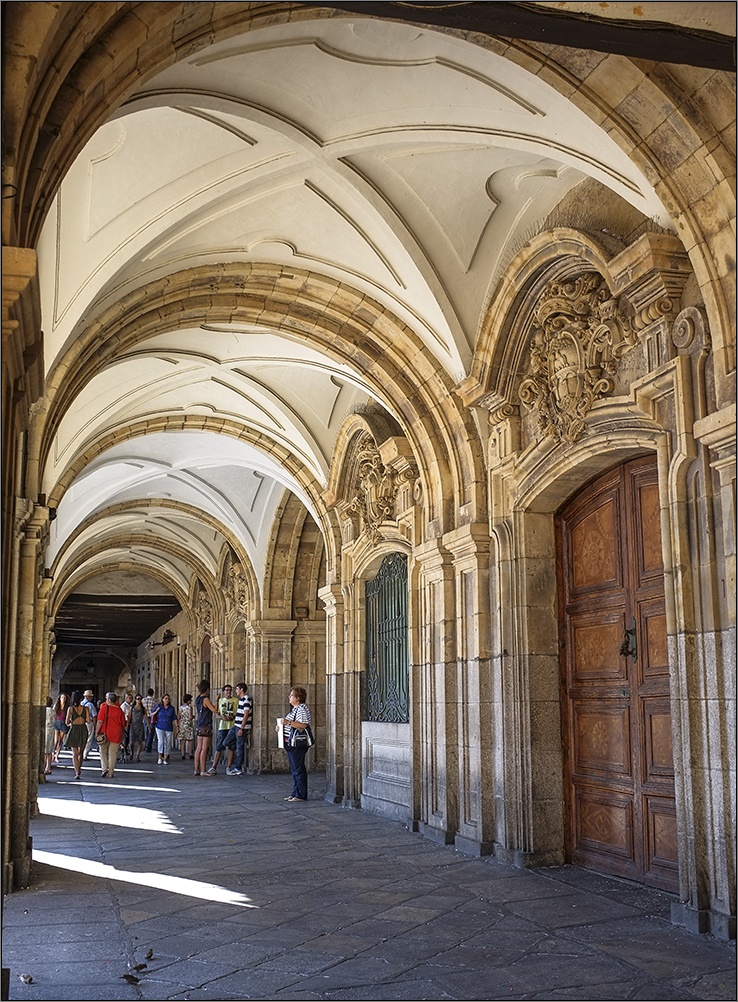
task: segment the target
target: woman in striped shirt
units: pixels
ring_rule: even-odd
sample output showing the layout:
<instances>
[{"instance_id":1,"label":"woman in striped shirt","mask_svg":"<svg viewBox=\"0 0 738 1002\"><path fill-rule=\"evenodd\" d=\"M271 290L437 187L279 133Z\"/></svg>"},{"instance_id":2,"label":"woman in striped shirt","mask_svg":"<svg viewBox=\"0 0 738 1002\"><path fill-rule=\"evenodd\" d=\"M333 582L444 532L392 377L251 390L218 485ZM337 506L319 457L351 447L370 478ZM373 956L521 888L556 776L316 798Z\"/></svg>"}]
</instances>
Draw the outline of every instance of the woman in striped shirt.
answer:
<instances>
[{"instance_id":1,"label":"woman in striped shirt","mask_svg":"<svg viewBox=\"0 0 738 1002\"><path fill-rule=\"evenodd\" d=\"M284 745L287 752L293 779L293 790L291 796L284 798L290 802L307 800L307 773L305 765L305 757L309 748L308 731L311 721L310 711L306 704L306 690L300 687L292 687L289 697L291 711L281 720L284 731Z\"/></svg>"}]
</instances>

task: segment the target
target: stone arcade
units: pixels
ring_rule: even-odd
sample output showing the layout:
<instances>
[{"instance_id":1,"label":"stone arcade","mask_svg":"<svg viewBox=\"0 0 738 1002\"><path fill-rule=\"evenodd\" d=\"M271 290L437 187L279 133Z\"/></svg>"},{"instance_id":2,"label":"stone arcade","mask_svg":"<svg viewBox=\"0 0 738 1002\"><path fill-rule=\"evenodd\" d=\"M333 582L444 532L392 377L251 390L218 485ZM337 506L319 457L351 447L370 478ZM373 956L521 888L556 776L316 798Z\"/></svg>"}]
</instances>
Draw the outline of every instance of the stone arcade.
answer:
<instances>
[{"instance_id":1,"label":"stone arcade","mask_svg":"<svg viewBox=\"0 0 738 1002\"><path fill-rule=\"evenodd\" d=\"M91 677L97 686L184 694L205 674L214 686L245 678L255 702L252 770L283 768L272 731L291 685L307 688L331 800L398 818L432 839L529 867L572 861L672 891L674 922L723 937L735 936L735 111L732 4L642 4L643 18L668 25L607 21L613 41L596 50L584 20L552 13L546 3L489 7L540 9L525 32L484 18L473 28L397 4L320 6L303 3L17 3L4 4L3 193L3 885L6 892L30 880L29 822L38 793L41 719L47 695ZM130 626L127 647L82 620L137 603L163 610ZM545 30L558 19L575 48ZM620 40L650 37L648 55Z\"/></svg>"}]
</instances>

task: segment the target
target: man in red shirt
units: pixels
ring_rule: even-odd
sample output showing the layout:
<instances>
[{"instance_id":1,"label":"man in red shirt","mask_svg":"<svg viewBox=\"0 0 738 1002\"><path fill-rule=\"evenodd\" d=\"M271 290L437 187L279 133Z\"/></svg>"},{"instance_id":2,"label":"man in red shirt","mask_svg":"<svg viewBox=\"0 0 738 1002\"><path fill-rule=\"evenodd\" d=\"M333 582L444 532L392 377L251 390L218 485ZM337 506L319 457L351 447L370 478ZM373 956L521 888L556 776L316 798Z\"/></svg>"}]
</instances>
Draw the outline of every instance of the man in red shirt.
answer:
<instances>
[{"instance_id":1,"label":"man in red shirt","mask_svg":"<svg viewBox=\"0 0 738 1002\"><path fill-rule=\"evenodd\" d=\"M125 714L118 704L116 692L109 692L106 696L106 701L100 708L96 723L96 736L100 751L102 767L101 777L113 778L119 747L123 740L126 724Z\"/></svg>"}]
</instances>

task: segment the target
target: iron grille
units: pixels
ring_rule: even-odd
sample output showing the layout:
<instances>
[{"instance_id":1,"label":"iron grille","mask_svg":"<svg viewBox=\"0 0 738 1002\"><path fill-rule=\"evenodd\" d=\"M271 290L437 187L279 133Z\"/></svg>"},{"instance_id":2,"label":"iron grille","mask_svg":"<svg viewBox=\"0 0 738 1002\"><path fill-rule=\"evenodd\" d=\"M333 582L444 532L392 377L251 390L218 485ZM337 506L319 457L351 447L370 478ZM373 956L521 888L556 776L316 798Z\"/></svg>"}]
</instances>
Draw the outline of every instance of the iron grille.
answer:
<instances>
[{"instance_id":1,"label":"iron grille","mask_svg":"<svg viewBox=\"0 0 738 1002\"><path fill-rule=\"evenodd\" d=\"M365 584L366 614L366 630L367 720L375 722L409 723L408 607L407 560L404 554L394 553L385 557L375 578Z\"/></svg>"}]
</instances>

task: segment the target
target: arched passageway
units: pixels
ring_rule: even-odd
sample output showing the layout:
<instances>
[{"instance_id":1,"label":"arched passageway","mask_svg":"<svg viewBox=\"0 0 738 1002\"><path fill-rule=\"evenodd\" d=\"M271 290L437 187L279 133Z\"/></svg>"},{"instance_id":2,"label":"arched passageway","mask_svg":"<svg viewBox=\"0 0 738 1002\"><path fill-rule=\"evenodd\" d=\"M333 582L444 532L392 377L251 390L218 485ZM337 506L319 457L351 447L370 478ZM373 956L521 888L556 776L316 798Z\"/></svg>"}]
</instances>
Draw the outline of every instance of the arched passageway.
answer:
<instances>
[{"instance_id":1,"label":"arched passageway","mask_svg":"<svg viewBox=\"0 0 738 1002\"><path fill-rule=\"evenodd\" d=\"M193 691L202 676L215 688L245 680L254 698L252 770L280 768L272 730L291 686L305 686L316 714L317 757L329 800L398 816L430 838L527 866L597 858L581 841L581 790L574 780L587 739L577 689L561 685L561 652L574 627L557 536L558 515L597 475L655 456L650 498L659 522L663 587L658 700L669 700L674 806L642 814L658 795L642 784L620 816L623 846L638 828L640 850L671 844L668 866L676 921L727 936L734 932L730 655L734 634L734 498L733 76L723 68L647 61L613 45L604 51L416 23L299 4L180 5L17 4L6 13L4 321L9 347L4 363L5 647L7 774L4 879L8 889L28 877L27 823L37 796L41 708L75 650L69 616L98 594L127 609L146 596L176 603L159 622L131 622L118 689ZM366 588L388 558L404 566L407 720L373 720L366 691L377 689ZM699 53L722 53L721 24L685 23ZM619 647L606 657L624 671L629 657ZM666 756L644 737L644 762Z\"/></svg>"}]
</instances>

